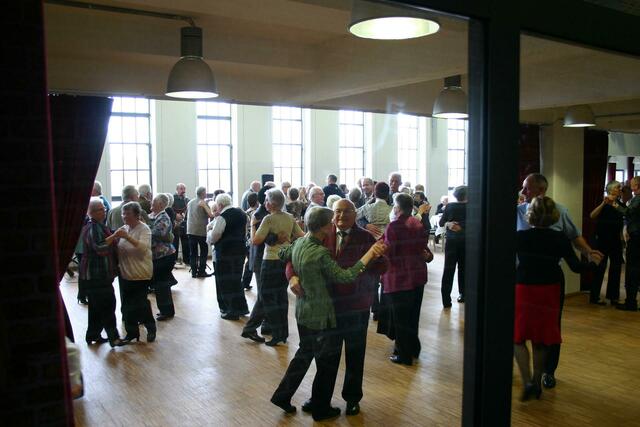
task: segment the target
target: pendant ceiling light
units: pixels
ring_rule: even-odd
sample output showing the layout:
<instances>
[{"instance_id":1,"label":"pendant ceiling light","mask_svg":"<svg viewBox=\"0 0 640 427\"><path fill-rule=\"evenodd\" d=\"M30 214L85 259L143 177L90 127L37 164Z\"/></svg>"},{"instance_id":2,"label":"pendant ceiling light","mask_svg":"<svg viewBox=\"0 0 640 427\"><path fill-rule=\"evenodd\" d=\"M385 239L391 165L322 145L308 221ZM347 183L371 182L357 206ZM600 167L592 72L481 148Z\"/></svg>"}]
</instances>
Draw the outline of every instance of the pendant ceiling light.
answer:
<instances>
[{"instance_id":1,"label":"pendant ceiling light","mask_svg":"<svg viewBox=\"0 0 640 427\"><path fill-rule=\"evenodd\" d=\"M595 126L595 117L593 112L591 108L587 105L576 105L568 108L565 114L564 121L564 127L590 127Z\"/></svg>"},{"instance_id":2,"label":"pendant ceiling light","mask_svg":"<svg viewBox=\"0 0 640 427\"><path fill-rule=\"evenodd\" d=\"M218 96L215 80L214 76L210 68L203 59L202 52L202 29L198 27L192 26L181 28L181 58L173 67L168 78L166 95L170 97L188 99L199 99L214 98Z\"/></svg>"},{"instance_id":3,"label":"pendant ceiling light","mask_svg":"<svg viewBox=\"0 0 640 427\"><path fill-rule=\"evenodd\" d=\"M423 12L417 10L394 7L385 4L375 3L363 0L353 0L349 31L356 36L363 38L385 40L395 40L416 38L436 33L441 28L436 19L427 15Z\"/></svg>"},{"instance_id":4,"label":"pendant ceiling light","mask_svg":"<svg viewBox=\"0 0 640 427\"><path fill-rule=\"evenodd\" d=\"M445 78L444 88L437 97L434 103L432 116L438 118L446 118L459 119L468 117L467 108L467 96L461 87L461 76L458 75Z\"/></svg>"}]
</instances>

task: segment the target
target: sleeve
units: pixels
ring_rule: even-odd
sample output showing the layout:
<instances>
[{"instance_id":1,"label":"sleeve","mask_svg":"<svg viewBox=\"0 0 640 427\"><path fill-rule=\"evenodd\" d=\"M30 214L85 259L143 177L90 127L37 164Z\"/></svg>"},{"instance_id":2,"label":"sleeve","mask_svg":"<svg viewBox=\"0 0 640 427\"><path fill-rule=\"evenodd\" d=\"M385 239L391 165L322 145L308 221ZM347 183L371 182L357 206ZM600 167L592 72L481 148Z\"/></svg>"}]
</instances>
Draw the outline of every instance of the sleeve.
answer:
<instances>
[{"instance_id":1,"label":"sleeve","mask_svg":"<svg viewBox=\"0 0 640 427\"><path fill-rule=\"evenodd\" d=\"M104 241L104 236L97 232L96 225L90 223L86 225L82 235L83 237L82 241L85 249L90 247L98 256L104 256L108 255L109 251L109 245Z\"/></svg>"},{"instance_id":2,"label":"sleeve","mask_svg":"<svg viewBox=\"0 0 640 427\"><path fill-rule=\"evenodd\" d=\"M440 219L439 224L440 227L444 227L446 223L449 219L449 211L447 208L448 205L444 207L442 215Z\"/></svg>"},{"instance_id":3,"label":"sleeve","mask_svg":"<svg viewBox=\"0 0 640 427\"><path fill-rule=\"evenodd\" d=\"M292 262L290 261L286 263L285 273L287 280L290 280L293 276L297 276L297 274L293 267Z\"/></svg>"},{"instance_id":4,"label":"sleeve","mask_svg":"<svg viewBox=\"0 0 640 427\"><path fill-rule=\"evenodd\" d=\"M571 270L576 273L580 273L588 269L588 264L578 259L571 244L569 240L562 236L558 238L560 247L562 251L562 256L566 261Z\"/></svg>"},{"instance_id":5,"label":"sleeve","mask_svg":"<svg viewBox=\"0 0 640 427\"><path fill-rule=\"evenodd\" d=\"M218 216L214 221L214 224L211 233L211 244L215 244L221 237L226 227L226 221L222 216Z\"/></svg>"},{"instance_id":6,"label":"sleeve","mask_svg":"<svg viewBox=\"0 0 640 427\"><path fill-rule=\"evenodd\" d=\"M161 239L165 238L169 232L171 228L171 224L170 219L166 216L162 215L161 217L156 219L153 223L152 230L151 228L152 236Z\"/></svg>"},{"instance_id":7,"label":"sleeve","mask_svg":"<svg viewBox=\"0 0 640 427\"><path fill-rule=\"evenodd\" d=\"M140 244L137 249L141 252L143 252L150 249L151 247L151 237L152 237L150 228L147 225L141 234L139 240Z\"/></svg>"},{"instance_id":8,"label":"sleeve","mask_svg":"<svg viewBox=\"0 0 640 427\"><path fill-rule=\"evenodd\" d=\"M262 221L255 234L255 236L260 238L261 240L265 240L268 234L269 234L270 228L271 216L267 215Z\"/></svg>"},{"instance_id":9,"label":"sleeve","mask_svg":"<svg viewBox=\"0 0 640 427\"><path fill-rule=\"evenodd\" d=\"M303 232L303 231L295 220L295 218L294 217L293 224L292 236L297 236L304 233Z\"/></svg>"},{"instance_id":10,"label":"sleeve","mask_svg":"<svg viewBox=\"0 0 640 427\"><path fill-rule=\"evenodd\" d=\"M291 260L292 248L293 245L288 245L284 244L286 245L281 246L278 252L278 255L280 259L284 262L288 262Z\"/></svg>"},{"instance_id":11,"label":"sleeve","mask_svg":"<svg viewBox=\"0 0 640 427\"><path fill-rule=\"evenodd\" d=\"M569 240L572 241L580 236L580 232L576 225L574 224L569 215L567 210L563 210L561 214L562 231Z\"/></svg>"},{"instance_id":12,"label":"sleeve","mask_svg":"<svg viewBox=\"0 0 640 427\"><path fill-rule=\"evenodd\" d=\"M362 262L358 260L352 267L343 270L331 257L327 249L325 250L320 258L321 268L323 275L328 282L333 283L348 283L352 282L357 278L359 274L365 270L365 267Z\"/></svg>"}]
</instances>

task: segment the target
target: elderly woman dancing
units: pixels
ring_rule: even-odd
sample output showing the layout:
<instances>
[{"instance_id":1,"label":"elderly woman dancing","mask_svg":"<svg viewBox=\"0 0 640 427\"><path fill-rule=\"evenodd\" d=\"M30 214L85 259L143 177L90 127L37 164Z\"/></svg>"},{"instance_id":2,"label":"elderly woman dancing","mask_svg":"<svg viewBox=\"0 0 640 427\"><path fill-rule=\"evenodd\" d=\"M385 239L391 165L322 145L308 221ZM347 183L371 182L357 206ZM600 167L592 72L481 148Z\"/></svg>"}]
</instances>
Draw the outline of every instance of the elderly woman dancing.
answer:
<instances>
[{"instance_id":1,"label":"elderly woman dancing","mask_svg":"<svg viewBox=\"0 0 640 427\"><path fill-rule=\"evenodd\" d=\"M147 330L147 342L153 342L156 337L156 325L147 296L147 290L151 284L151 280L153 276L153 267L151 245L151 229L140 220L142 210L138 202L128 202L122 208L122 216L124 224L116 233L120 238L118 243L119 277L122 316L127 334L123 341L128 342L134 340L139 341L139 324L144 324Z\"/></svg>"},{"instance_id":2,"label":"elderly woman dancing","mask_svg":"<svg viewBox=\"0 0 640 427\"><path fill-rule=\"evenodd\" d=\"M340 408L331 407L331 399L336 379L340 357L340 343L336 327L336 318L333 303L327 287L328 283L351 283L364 271L367 264L384 253L385 245L381 242L374 244L356 264L348 269L341 269L331 256L328 249L322 245L322 240L332 232L333 210L322 207L312 207L307 213L305 222L310 232L290 245L282 247L279 252L280 260L292 262L294 270L298 273L299 283L292 283L292 290L298 297L296 301L296 316L300 340L299 347L283 378L270 401L288 413L297 411L291 404L291 398L301 383L311 363L315 359L317 370L313 383L311 401L313 402L312 415L315 422L340 415Z\"/></svg>"},{"instance_id":3,"label":"elderly woman dancing","mask_svg":"<svg viewBox=\"0 0 640 427\"><path fill-rule=\"evenodd\" d=\"M153 274L152 283L152 287L155 291L156 297L156 301L159 311L156 318L159 322L174 317L175 313L171 290L171 286L176 283L172 271L175 264L175 249L173 245L172 221L169 216L166 210L169 202L167 195L160 193L155 196L152 201L150 218L152 222L151 230L152 240Z\"/></svg>"},{"instance_id":4,"label":"elderly woman dancing","mask_svg":"<svg viewBox=\"0 0 640 427\"><path fill-rule=\"evenodd\" d=\"M120 339L116 325L115 311L116 301L112 284L117 272L117 268L115 256L115 245L118 237L123 236L124 232L112 234L104 223L106 215L106 209L101 199L97 197L91 197L87 213L89 219L82 231L80 239L84 248L84 255L81 260L79 275L79 282L86 291L89 297L88 314L88 325L85 339L87 344L108 342L113 347L125 344ZM103 329L107 332L107 340L100 335Z\"/></svg>"}]
</instances>

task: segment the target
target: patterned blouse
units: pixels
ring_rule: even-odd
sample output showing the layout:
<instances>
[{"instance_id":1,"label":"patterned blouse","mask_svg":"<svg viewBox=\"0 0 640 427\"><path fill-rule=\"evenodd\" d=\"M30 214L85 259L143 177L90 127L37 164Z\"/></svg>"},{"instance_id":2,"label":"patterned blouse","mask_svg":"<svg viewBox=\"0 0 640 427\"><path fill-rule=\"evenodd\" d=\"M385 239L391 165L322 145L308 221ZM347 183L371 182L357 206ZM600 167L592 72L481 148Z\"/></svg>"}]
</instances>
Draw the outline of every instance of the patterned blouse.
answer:
<instances>
[{"instance_id":1,"label":"patterned blouse","mask_svg":"<svg viewBox=\"0 0 640 427\"><path fill-rule=\"evenodd\" d=\"M167 213L164 210L157 214L152 219L151 231L152 235L152 255L154 260L170 255L175 254L175 248L172 241L168 241L169 235L172 231L172 223Z\"/></svg>"}]
</instances>

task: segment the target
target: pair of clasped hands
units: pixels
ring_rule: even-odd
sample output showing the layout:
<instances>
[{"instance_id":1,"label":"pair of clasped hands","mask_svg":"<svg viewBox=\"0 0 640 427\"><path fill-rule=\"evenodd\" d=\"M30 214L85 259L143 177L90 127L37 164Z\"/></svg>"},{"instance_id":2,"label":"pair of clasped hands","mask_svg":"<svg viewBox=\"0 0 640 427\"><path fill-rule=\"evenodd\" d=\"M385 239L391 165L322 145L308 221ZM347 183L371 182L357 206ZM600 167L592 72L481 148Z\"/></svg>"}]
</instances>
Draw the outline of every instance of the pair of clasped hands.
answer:
<instances>
[{"instance_id":1,"label":"pair of clasped hands","mask_svg":"<svg viewBox=\"0 0 640 427\"><path fill-rule=\"evenodd\" d=\"M387 250L387 246L383 240L379 240L371 246L368 251L364 254L360 260L365 266L370 262L384 255ZM290 289L295 296L300 297L304 297L304 291L301 285L300 280L298 276L293 276L289 281Z\"/></svg>"}]
</instances>

